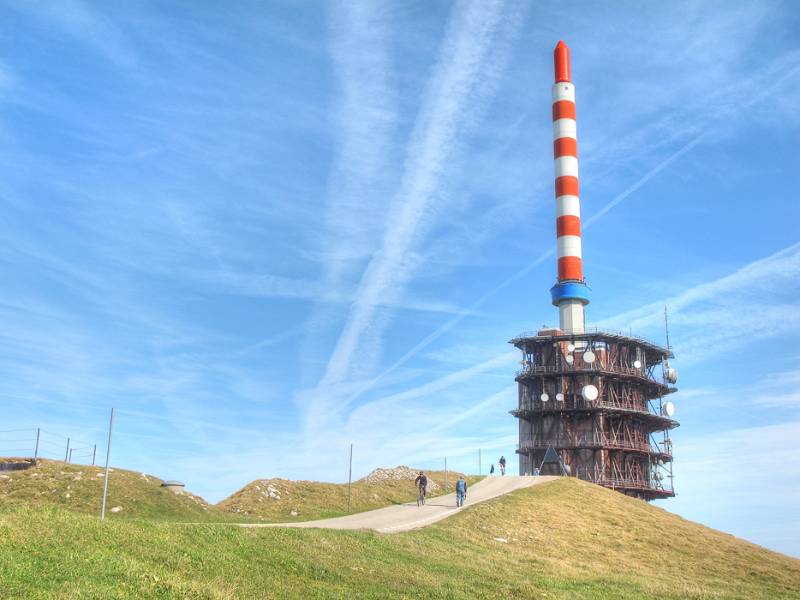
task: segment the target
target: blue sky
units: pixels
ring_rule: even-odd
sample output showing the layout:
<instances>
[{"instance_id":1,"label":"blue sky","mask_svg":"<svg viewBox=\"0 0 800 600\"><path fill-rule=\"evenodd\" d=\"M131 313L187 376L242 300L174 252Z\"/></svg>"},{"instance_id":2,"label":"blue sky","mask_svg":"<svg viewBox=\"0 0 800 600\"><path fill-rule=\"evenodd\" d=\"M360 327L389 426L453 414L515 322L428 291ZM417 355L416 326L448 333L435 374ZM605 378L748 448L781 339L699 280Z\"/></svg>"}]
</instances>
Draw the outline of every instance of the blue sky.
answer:
<instances>
[{"instance_id":1,"label":"blue sky","mask_svg":"<svg viewBox=\"0 0 800 600\"><path fill-rule=\"evenodd\" d=\"M682 426L674 432L677 496L660 507L800 557L800 367L798 294L800 290L800 159L800 10L794 2L584 3L555 2L231 3L84 3L74 0L0 5L0 392L5 430L40 427L52 433L48 453L58 456L57 434L103 444L110 406L118 408L113 464L185 481L190 489L216 502L256 477L346 480L349 442L355 444L354 475L401 463L476 471L478 447L486 464L503 453L515 464L514 376L519 358L507 340L558 318L547 293L556 276L550 99L553 45L562 37L571 47L577 96L586 275L594 291L587 322L663 340L663 306L669 305L680 391L674 398ZM0 449L17 443L0 433Z\"/></svg>"}]
</instances>

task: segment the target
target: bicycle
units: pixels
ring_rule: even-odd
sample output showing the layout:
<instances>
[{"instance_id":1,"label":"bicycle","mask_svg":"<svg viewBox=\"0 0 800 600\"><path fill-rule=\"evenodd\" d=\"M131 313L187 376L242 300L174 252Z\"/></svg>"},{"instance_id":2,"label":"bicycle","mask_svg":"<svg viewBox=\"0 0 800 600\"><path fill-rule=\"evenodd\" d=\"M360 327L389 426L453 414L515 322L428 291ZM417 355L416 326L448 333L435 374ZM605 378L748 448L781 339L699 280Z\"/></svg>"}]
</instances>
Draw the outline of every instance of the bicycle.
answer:
<instances>
[{"instance_id":1,"label":"bicycle","mask_svg":"<svg viewBox=\"0 0 800 600\"><path fill-rule=\"evenodd\" d=\"M425 505L426 491L425 486L418 486L418 490L417 505L418 507L424 505Z\"/></svg>"}]
</instances>

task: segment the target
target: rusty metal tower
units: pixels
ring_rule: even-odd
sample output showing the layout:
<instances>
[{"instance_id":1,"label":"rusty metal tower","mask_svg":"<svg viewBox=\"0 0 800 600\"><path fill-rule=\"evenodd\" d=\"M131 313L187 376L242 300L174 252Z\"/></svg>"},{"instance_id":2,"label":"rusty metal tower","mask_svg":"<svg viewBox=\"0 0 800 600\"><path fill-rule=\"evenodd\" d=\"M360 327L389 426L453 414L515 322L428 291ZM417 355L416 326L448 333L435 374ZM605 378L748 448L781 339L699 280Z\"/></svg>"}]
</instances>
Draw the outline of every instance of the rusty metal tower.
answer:
<instances>
[{"instance_id":1,"label":"rusty metal tower","mask_svg":"<svg viewBox=\"0 0 800 600\"><path fill-rule=\"evenodd\" d=\"M559 329L521 335L511 341L523 353L523 367L516 376L519 387L519 404L512 414L519 419L519 458L521 474L531 474L541 468L543 474L562 474L543 461L549 448L555 449L568 474L647 500L673 496L672 473L672 443L668 432L679 424L671 418L675 407L663 397L676 390L670 385L676 378L675 370L668 363L672 351L641 339L617 333L600 331L566 332Z\"/></svg>"},{"instance_id":2,"label":"rusty metal tower","mask_svg":"<svg viewBox=\"0 0 800 600\"><path fill-rule=\"evenodd\" d=\"M560 40L554 51L555 81L553 88L553 138L555 173L558 280L551 290L552 303L559 308L559 328L521 335L511 341L522 353L522 368L515 377L519 387L519 404L512 414L519 419L519 439L520 473L568 474L647 500L674 496L672 469L672 444L668 432L679 424L673 419L674 405L663 398L674 391L678 373L670 366L671 350L639 338L618 333L587 329L584 324L584 311L589 302L589 290L583 275L578 168L575 88L571 80L569 48Z\"/></svg>"}]
</instances>

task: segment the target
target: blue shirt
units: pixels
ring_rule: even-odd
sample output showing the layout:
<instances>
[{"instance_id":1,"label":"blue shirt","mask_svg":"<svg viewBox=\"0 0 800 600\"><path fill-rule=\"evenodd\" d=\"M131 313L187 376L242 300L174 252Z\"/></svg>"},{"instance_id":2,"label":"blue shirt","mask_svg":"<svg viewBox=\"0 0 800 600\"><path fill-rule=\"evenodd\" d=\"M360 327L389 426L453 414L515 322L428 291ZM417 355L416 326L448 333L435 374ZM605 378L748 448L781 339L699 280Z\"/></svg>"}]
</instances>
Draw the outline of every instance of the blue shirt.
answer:
<instances>
[{"instance_id":1,"label":"blue shirt","mask_svg":"<svg viewBox=\"0 0 800 600\"><path fill-rule=\"evenodd\" d=\"M466 481L463 479L459 479L456 484L456 491L458 492L462 492L462 493L466 491Z\"/></svg>"}]
</instances>

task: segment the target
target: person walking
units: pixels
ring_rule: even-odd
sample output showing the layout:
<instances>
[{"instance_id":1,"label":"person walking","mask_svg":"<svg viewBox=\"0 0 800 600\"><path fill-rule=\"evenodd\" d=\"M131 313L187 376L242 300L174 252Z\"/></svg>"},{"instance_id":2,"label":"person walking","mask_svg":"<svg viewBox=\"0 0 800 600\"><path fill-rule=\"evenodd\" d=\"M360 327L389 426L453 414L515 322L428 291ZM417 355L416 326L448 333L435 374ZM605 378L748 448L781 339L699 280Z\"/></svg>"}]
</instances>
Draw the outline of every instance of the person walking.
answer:
<instances>
[{"instance_id":1,"label":"person walking","mask_svg":"<svg viewBox=\"0 0 800 600\"><path fill-rule=\"evenodd\" d=\"M506 464L506 460L504 456L501 456L499 460L499 461L501 476L505 475Z\"/></svg>"},{"instance_id":2,"label":"person walking","mask_svg":"<svg viewBox=\"0 0 800 600\"><path fill-rule=\"evenodd\" d=\"M494 475L495 469L494 464L492 464L490 468L489 475L492 476Z\"/></svg>"},{"instance_id":3,"label":"person walking","mask_svg":"<svg viewBox=\"0 0 800 600\"><path fill-rule=\"evenodd\" d=\"M457 507L463 507L466 496L467 488L467 483L462 475L460 476L456 483L456 493Z\"/></svg>"}]
</instances>

